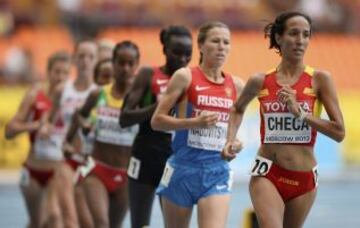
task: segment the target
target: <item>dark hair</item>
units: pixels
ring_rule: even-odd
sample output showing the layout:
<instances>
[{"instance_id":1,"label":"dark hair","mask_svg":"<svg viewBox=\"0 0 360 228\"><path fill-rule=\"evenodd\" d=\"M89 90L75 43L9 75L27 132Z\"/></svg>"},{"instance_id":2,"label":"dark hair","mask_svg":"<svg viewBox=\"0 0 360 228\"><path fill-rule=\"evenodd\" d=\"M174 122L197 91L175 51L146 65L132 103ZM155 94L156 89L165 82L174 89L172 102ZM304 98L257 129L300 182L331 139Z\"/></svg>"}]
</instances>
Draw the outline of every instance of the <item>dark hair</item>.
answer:
<instances>
[{"instance_id":1,"label":"dark hair","mask_svg":"<svg viewBox=\"0 0 360 228\"><path fill-rule=\"evenodd\" d=\"M99 61L98 61L96 65L95 64L94 73L94 81L97 82L98 76L99 78L100 69L102 65L109 62L110 63L113 61L109 58L107 58Z\"/></svg>"},{"instance_id":2,"label":"dark hair","mask_svg":"<svg viewBox=\"0 0 360 228\"><path fill-rule=\"evenodd\" d=\"M228 26L225 24L219 21L209 21L211 22L207 22L201 26L200 27L197 39L197 42L199 46L204 43L207 37L207 32L213 28L225 28L229 30L230 30ZM200 53L200 59L199 61L201 64L202 60L202 53Z\"/></svg>"},{"instance_id":3,"label":"dark hair","mask_svg":"<svg viewBox=\"0 0 360 228\"><path fill-rule=\"evenodd\" d=\"M125 40L125 41L120 42L116 44L113 50L113 54L112 59L114 61L116 57L118 51L124 48L133 48L136 52L136 58L139 59L140 57L140 52L138 46L133 42L129 40Z\"/></svg>"},{"instance_id":4,"label":"dark hair","mask_svg":"<svg viewBox=\"0 0 360 228\"><path fill-rule=\"evenodd\" d=\"M71 60L70 54L64 51L58 51L49 56L47 62L47 71L50 71L54 64L59 61L68 62L72 61Z\"/></svg>"},{"instance_id":5,"label":"dark hair","mask_svg":"<svg viewBox=\"0 0 360 228\"><path fill-rule=\"evenodd\" d=\"M303 13L297 12L285 12L276 17L275 21L270 23L266 25L264 29L265 37L270 39L270 42L269 49L273 49L273 48L277 50L277 52L281 54L280 46L279 45L276 41L276 34L280 35L281 36L285 32L287 20L293 17L300 16L306 19L308 22L310 26L310 36L311 34L311 27L312 23L311 18L307 15Z\"/></svg>"},{"instance_id":6,"label":"dark hair","mask_svg":"<svg viewBox=\"0 0 360 228\"><path fill-rule=\"evenodd\" d=\"M192 38L191 32L190 31L187 27L179 25L171 25L166 28L163 28L160 33L160 40L164 48L168 45L172 36L186 36Z\"/></svg>"}]
</instances>

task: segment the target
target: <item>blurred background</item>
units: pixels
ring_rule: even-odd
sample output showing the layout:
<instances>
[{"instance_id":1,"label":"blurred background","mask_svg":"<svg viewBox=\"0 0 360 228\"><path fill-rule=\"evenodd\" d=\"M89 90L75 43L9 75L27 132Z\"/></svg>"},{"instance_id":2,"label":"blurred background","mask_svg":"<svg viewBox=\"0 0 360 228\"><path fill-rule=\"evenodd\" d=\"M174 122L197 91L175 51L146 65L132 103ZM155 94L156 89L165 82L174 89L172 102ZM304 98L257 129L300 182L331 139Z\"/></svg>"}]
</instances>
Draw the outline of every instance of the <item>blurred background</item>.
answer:
<instances>
[{"instance_id":1,"label":"blurred background","mask_svg":"<svg viewBox=\"0 0 360 228\"><path fill-rule=\"evenodd\" d=\"M264 40L263 28L281 12L295 10L307 13L313 20L314 34L305 58L307 64L316 68L326 69L331 72L335 82L346 125L346 138L340 145L320 134L316 147L316 154L318 158L321 177L332 182L339 189L345 179L357 183L349 191L360 190L360 111L360 0L201 0L0 0L0 202L6 198L4 193L8 187L4 188L2 182L15 186L18 170L25 158L28 150L27 135L22 135L11 141L4 140L4 126L16 111L26 88L33 83L44 78L47 58L53 51L64 50L71 52L76 41L86 38L107 39L117 42L126 39L134 40L140 47L142 65L161 65L164 61L158 33L162 27L172 24L183 24L192 28L195 41L198 27L204 22L210 20L219 20L229 25L232 32L232 48L225 69L246 81L251 74L264 71L277 66L280 57L272 50L268 50L268 40ZM246 114L245 120L239 134L245 144L245 149L232 165L240 182L249 178L246 174L259 143L259 132L258 105L255 100ZM359 210L360 201L359 196L349 210L346 214ZM191 66L198 63L197 45L194 41L194 52ZM350 220L351 226L340 227L360 227L359 220ZM20 203L20 195L14 195L14 200ZM22 220L26 221L25 212L22 208ZM334 194L329 190L329 196Z\"/></svg>"}]
</instances>

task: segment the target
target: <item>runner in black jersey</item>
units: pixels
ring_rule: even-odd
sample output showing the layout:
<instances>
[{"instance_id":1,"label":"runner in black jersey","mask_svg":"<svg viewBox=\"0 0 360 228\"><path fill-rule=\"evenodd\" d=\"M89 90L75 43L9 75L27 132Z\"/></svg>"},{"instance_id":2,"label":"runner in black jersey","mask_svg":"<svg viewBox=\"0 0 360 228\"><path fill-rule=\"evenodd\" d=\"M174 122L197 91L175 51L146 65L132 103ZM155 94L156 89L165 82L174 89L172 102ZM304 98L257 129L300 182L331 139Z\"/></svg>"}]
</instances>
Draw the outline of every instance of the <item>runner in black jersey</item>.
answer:
<instances>
[{"instance_id":1,"label":"runner in black jersey","mask_svg":"<svg viewBox=\"0 0 360 228\"><path fill-rule=\"evenodd\" d=\"M186 27L180 26L170 26L160 32L160 39L163 46L163 52L166 58L166 64L160 67L145 67L141 69L136 77L131 91L128 95L122 110L120 120L121 127L124 127L139 123L140 129L133 146L132 153L128 169L131 222L133 228L148 226L150 223L150 219L155 190L158 185L161 178L166 161L172 152L171 147L171 133L152 130L150 123L151 117L162 94L166 89L167 84L172 74L178 69L187 65L191 59L192 51L192 40L190 31Z\"/></svg>"}]
</instances>

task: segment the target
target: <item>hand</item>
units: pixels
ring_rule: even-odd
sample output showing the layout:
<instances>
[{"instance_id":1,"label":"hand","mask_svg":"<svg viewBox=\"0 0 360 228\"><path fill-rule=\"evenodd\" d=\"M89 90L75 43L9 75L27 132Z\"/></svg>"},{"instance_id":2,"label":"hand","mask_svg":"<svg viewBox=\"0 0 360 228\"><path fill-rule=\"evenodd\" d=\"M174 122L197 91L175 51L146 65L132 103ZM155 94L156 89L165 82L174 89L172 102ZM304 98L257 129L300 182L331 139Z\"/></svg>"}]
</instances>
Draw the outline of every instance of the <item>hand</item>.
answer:
<instances>
[{"instance_id":1,"label":"hand","mask_svg":"<svg viewBox=\"0 0 360 228\"><path fill-rule=\"evenodd\" d=\"M42 124L39 128L37 132L37 137L41 139L48 139L50 137L51 127L49 124Z\"/></svg>"},{"instance_id":2,"label":"hand","mask_svg":"<svg viewBox=\"0 0 360 228\"><path fill-rule=\"evenodd\" d=\"M69 142L65 141L62 146L62 149L65 155L66 156L70 154L75 153L75 149Z\"/></svg>"},{"instance_id":3,"label":"hand","mask_svg":"<svg viewBox=\"0 0 360 228\"><path fill-rule=\"evenodd\" d=\"M199 116L196 117L198 121L199 125L199 127L208 127L215 126L218 120L218 113L209 111L202 111Z\"/></svg>"},{"instance_id":4,"label":"hand","mask_svg":"<svg viewBox=\"0 0 360 228\"><path fill-rule=\"evenodd\" d=\"M290 86L286 85L287 86L283 86L280 90L277 91L277 95L280 102L286 104L289 112L290 112L296 117L300 116L300 106L296 99L296 90L291 89Z\"/></svg>"},{"instance_id":5,"label":"hand","mask_svg":"<svg viewBox=\"0 0 360 228\"><path fill-rule=\"evenodd\" d=\"M237 139L236 139L232 142L226 142L225 146L221 153L221 156L223 160L231 161L232 160L236 157L237 153L238 153L242 150L243 146L241 142Z\"/></svg>"}]
</instances>

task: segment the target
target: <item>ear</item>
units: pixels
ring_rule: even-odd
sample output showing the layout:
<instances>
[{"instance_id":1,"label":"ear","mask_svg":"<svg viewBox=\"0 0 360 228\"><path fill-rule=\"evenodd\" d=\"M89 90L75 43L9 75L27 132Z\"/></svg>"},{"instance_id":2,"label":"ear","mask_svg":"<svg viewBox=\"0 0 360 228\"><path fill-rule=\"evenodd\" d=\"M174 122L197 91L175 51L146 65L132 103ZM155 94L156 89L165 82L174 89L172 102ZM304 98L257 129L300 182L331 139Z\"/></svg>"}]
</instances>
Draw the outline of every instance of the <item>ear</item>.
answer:
<instances>
[{"instance_id":1,"label":"ear","mask_svg":"<svg viewBox=\"0 0 360 228\"><path fill-rule=\"evenodd\" d=\"M280 35L279 34L275 34L275 40L278 45L281 46L281 44L282 40Z\"/></svg>"},{"instance_id":2,"label":"ear","mask_svg":"<svg viewBox=\"0 0 360 228\"><path fill-rule=\"evenodd\" d=\"M165 45L164 45L162 50L164 55L166 55L166 49Z\"/></svg>"}]
</instances>

